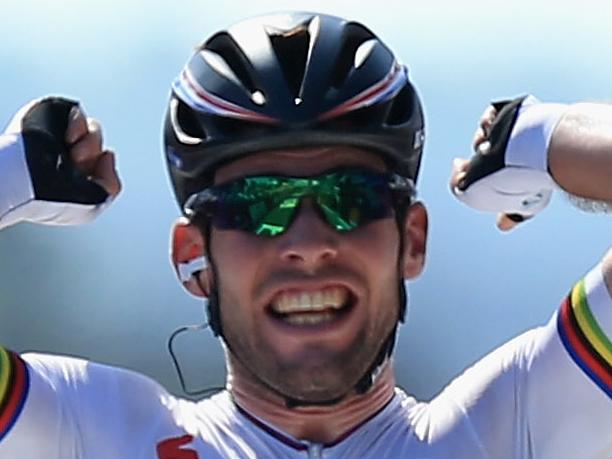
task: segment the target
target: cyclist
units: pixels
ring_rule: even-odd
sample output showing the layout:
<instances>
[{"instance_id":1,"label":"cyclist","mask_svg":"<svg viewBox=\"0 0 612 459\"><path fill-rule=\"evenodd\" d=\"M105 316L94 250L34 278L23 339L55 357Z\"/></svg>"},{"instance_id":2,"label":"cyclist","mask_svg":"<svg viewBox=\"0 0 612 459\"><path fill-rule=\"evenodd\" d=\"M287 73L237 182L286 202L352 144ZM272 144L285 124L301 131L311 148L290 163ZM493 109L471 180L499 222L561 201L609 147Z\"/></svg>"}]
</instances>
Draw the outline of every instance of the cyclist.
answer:
<instances>
[{"instance_id":1,"label":"cyclist","mask_svg":"<svg viewBox=\"0 0 612 459\"><path fill-rule=\"evenodd\" d=\"M209 325L225 346L228 371L226 390L196 403L176 398L142 375L73 358L0 352L0 456L36 458L148 458L171 459L246 458L475 458L479 457L602 458L612 455L612 345L612 252L576 285L548 324L520 335L474 365L429 403L418 402L395 386L392 359L396 328L403 319L406 300L403 281L419 276L426 254L427 212L414 195L424 138L422 108L407 73L390 51L366 26L317 13L286 13L247 20L212 36L198 49L174 83L164 126L165 153L175 194L185 217L173 227L172 260L180 280L189 292L208 300ZM612 199L612 107L595 104L549 104L523 97L488 107L474 138L475 157L456 161L450 186L458 198L474 208L500 213L499 226L505 230L543 210L556 187L605 207ZM110 152L103 149L99 126L68 101L54 98L35 102L17 115L0 143L0 225L5 226L26 220L48 223L80 223L96 215L121 189Z\"/></svg>"}]
</instances>

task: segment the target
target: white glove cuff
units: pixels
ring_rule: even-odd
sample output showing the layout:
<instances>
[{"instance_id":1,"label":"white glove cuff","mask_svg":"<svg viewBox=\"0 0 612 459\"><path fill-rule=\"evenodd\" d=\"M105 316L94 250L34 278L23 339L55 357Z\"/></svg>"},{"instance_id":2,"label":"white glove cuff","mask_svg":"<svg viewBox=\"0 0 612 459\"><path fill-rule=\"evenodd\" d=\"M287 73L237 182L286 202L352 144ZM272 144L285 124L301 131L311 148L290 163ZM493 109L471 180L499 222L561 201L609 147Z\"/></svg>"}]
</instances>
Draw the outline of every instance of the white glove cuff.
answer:
<instances>
[{"instance_id":1,"label":"white glove cuff","mask_svg":"<svg viewBox=\"0 0 612 459\"><path fill-rule=\"evenodd\" d=\"M551 187L557 187L548 170L548 151L553 132L558 123L567 110L567 104L540 103L534 96L529 96L523 101L506 149L505 161L507 166L516 166L544 172L550 180Z\"/></svg>"},{"instance_id":2,"label":"white glove cuff","mask_svg":"<svg viewBox=\"0 0 612 459\"><path fill-rule=\"evenodd\" d=\"M21 136L17 134L5 134L0 137L0 169L1 173L0 188L0 229L7 227L20 221L20 219L15 211L25 204L34 199L34 192L25 156L23 140Z\"/></svg>"},{"instance_id":3,"label":"white glove cuff","mask_svg":"<svg viewBox=\"0 0 612 459\"><path fill-rule=\"evenodd\" d=\"M69 225L86 223L92 220L104 210L112 201L110 195L104 203L98 205L82 204L70 202L55 202L38 199L35 194L25 154L25 149L22 136L18 134L5 134L0 136L0 230L23 221L28 221L52 225Z\"/></svg>"}]
</instances>

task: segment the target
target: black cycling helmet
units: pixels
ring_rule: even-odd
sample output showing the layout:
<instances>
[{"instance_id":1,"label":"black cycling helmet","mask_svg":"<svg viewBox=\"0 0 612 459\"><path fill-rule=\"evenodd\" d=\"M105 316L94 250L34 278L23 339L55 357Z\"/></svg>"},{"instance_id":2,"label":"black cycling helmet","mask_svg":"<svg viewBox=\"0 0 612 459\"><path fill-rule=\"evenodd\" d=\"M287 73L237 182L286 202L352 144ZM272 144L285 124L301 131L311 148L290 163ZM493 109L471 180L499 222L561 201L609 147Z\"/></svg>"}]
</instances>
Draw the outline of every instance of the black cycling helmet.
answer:
<instances>
[{"instance_id":1,"label":"black cycling helmet","mask_svg":"<svg viewBox=\"0 0 612 459\"><path fill-rule=\"evenodd\" d=\"M416 180L424 141L424 124L420 101L408 78L408 70L397 62L392 52L365 26L336 17L316 13L292 12L258 17L240 22L226 30L216 33L198 48L174 83L164 125L164 141L167 164L177 200L181 208L190 195L210 185L219 166L239 157L265 150L335 144L360 147L380 153L394 172Z\"/></svg>"}]
</instances>

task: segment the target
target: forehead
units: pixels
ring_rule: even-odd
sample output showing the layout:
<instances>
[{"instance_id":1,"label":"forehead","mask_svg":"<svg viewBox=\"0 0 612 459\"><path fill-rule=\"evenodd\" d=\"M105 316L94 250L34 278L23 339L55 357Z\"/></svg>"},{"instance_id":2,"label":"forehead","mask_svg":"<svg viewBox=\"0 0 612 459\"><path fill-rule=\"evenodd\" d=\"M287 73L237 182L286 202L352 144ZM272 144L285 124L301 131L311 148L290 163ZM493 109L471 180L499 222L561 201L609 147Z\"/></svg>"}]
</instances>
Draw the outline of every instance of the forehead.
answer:
<instances>
[{"instance_id":1,"label":"forehead","mask_svg":"<svg viewBox=\"0 0 612 459\"><path fill-rule=\"evenodd\" d=\"M215 175L215 183L221 183L241 177L258 174L269 173L285 175L302 176L315 175L330 169L346 166L351 167L360 166L379 171L386 171L386 165L382 158L377 154L367 150L346 146L327 146L325 147L314 147L266 151L241 158L219 168Z\"/></svg>"}]
</instances>

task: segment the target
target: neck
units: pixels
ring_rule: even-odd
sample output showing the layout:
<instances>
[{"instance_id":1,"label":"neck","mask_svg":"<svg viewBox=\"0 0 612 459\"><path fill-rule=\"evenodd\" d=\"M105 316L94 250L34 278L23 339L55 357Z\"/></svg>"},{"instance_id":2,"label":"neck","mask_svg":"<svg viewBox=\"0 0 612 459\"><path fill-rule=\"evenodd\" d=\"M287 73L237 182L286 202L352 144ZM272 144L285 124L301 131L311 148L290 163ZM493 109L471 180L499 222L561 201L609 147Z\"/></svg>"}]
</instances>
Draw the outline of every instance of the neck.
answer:
<instances>
[{"instance_id":1,"label":"neck","mask_svg":"<svg viewBox=\"0 0 612 459\"><path fill-rule=\"evenodd\" d=\"M386 362L380 374L370 389L364 394L351 393L338 403L330 406L301 406L290 408L286 407L285 399L256 381L249 372L235 359L230 359L227 382L227 387L236 404L246 411L282 431L298 439L320 443L332 443L337 440L372 416L385 406L393 396L395 385L394 373L390 361Z\"/></svg>"}]
</instances>

